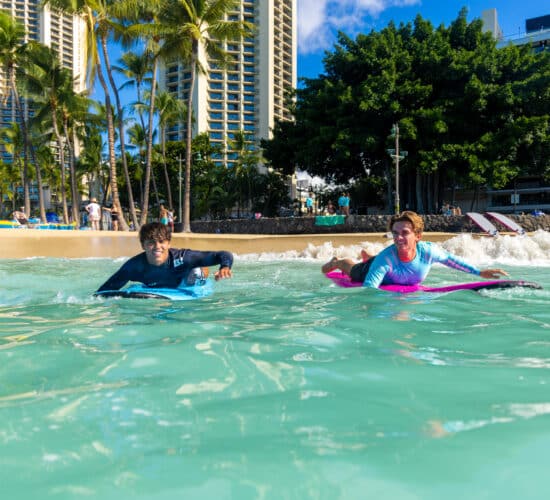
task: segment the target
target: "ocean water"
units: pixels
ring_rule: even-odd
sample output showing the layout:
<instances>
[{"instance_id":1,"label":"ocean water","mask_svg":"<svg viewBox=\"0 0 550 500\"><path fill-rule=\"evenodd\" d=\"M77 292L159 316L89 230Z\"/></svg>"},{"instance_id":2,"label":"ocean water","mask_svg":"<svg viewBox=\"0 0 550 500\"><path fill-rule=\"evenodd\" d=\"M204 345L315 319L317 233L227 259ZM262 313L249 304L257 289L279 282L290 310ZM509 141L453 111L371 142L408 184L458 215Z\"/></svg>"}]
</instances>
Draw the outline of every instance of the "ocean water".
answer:
<instances>
[{"instance_id":1,"label":"ocean water","mask_svg":"<svg viewBox=\"0 0 550 500\"><path fill-rule=\"evenodd\" d=\"M401 296L380 291L337 288L320 274L320 265L334 255L356 257L361 247L311 246L299 253L236 255L233 279L216 283L212 297L177 304L162 300L95 299L90 295L125 259L52 259L0 260L0 498L201 499L538 499L550 496L550 234L540 231L529 237L474 238L462 234L442 245L479 266L503 266L513 278L538 281L544 290L518 289ZM439 285L474 280L471 276L439 266L433 268L425 284ZM382 246L365 244L368 251L377 252Z\"/></svg>"}]
</instances>

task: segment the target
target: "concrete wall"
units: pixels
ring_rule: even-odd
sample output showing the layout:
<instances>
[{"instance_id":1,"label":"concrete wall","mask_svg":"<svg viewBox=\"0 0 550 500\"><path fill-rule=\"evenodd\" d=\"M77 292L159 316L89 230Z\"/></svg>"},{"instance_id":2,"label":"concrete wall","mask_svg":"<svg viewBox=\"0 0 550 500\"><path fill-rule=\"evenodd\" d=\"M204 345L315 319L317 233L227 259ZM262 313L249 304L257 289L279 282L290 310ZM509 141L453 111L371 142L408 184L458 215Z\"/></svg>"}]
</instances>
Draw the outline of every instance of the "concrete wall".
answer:
<instances>
[{"instance_id":1,"label":"concrete wall","mask_svg":"<svg viewBox=\"0 0 550 500\"><path fill-rule=\"evenodd\" d=\"M213 221L197 221L190 223L193 233L236 234L265 234L284 235L358 233L375 233L386 232L389 215L351 215L346 218L344 223L331 226L315 225L315 217L267 218L255 219L237 219ZM425 232L437 232L452 233L465 232L478 233L483 232L465 216L425 215ZM550 230L550 215L536 217L529 215L510 215L509 218L515 221L528 232L535 231L539 229ZM499 231L506 232L506 228L494 223Z\"/></svg>"}]
</instances>

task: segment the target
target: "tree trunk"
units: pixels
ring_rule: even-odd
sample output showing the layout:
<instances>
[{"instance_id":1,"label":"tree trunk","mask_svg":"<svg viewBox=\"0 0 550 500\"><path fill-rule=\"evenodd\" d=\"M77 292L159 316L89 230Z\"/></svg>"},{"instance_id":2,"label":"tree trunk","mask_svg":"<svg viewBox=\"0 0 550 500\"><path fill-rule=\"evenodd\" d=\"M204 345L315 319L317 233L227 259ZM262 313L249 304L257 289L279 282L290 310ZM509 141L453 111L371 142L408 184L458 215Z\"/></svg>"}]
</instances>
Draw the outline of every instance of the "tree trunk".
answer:
<instances>
[{"instance_id":1,"label":"tree trunk","mask_svg":"<svg viewBox=\"0 0 550 500\"><path fill-rule=\"evenodd\" d=\"M125 137L123 113L123 109L121 105L119 93L113 78L107 47L106 39L102 38L102 49L108 78L115 97L118 117L118 124L120 148L120 153L128 194L129 211L135 228L138 229L138 223L133 196L131 180L129 174L125 149ZM120 228L124 231L128 231L129 229L122 211L119 211L119 220Z\"/></svg>"},{"instance_id":2,"label":"tree trunk","mask_svg":"<svg viewBox=\"0 0 550 500\"><path fill-rule=\"evenodd\" d=\"M192 126L193 94L197 69L198 51L198 42L193 40L192 54L191 59L191 74L187 108L186 152L184 200L184 209L183 232L190 233L191 231L190 220L190 193L191 171L192 149Z\"/></svg>"},{"instance_id":3,"label":"tree trunk","mask_svg":"<svg viewBox=\"0 0 550 500\"><path fill-rule=\"evenodd\" d=\"M70 184L72 203L72 215L73 221L79 228L80 224L80 199L77 186L75 163L74 147L69 133L69 129L66 117L63 118L63 127L65 139L68 148L69 160Z\"/></svg>"},{"instance_id":4,"label":"tree trunk","mask_svg":"<svg viewBox=\"0 0 550 500\"><path fill-rule=\"evenodd\" d=\"M46 219L45 205L43 196L42 181L40 167L35 154L33 146L29 139L25 114L20 102L15 80L15 70L13 67L9 69L9 74L10 86L12 95L20 121L21 132L23 137L24 147L25 152L24 157L25 165L27 165L28 157L27 153L30 153L33 164L35 165L36 179L38 194L40 217L41 221L45 223ZM28 194L25 204L25 210L30 211L30 198ZM28 175L27 177L27 191L28 189Z\"/></svg>"},{"instance_id":5,"label":"tree trunk","mask_svg":"<svg viewBox=\"0 0 550 500\"><path fill-rule=\"evenodd\" d=\"M415 187L416 193L416 205L417 203L416 211L419 213L424 213L424 206L422 194L423 189L422 188L422 175L419 168L417 168L416 171Z\"/></svg>"},{"instance_id":6,"label":"tree trunk","mask_svg":"<svg viewBox=\"0 0 550 500\"><path fill-rule=\"evenodd\" d=\"M149 202L149 196L151 172L152 160L153 138L154 103L156 88L157 69L158 65L158 60L155 56L154 60L152 74L151 91L149 111L148 127L147 134L148 132L146 158L146 165L144 185L144 193L141 217L141 224L145 224L147 222Z\"/></svg>"},{"instance_id":7,"label":"tree trunk","mask_svg":"<svg viewBox=\"0 0 550 500\"><path fill-rule=\"evenodd\" d=\"M105 95L105 104L107 123L107 131L110 172L109 176L112 195L112 201L113 207L117 210L119 214L123 213L121 208L118 190L115 150L115 134L109 90L104 77L99 57L97 63L97 75ZM106 43L105 37L102 37L102 43Z\"/></svg>"}]
</instances>

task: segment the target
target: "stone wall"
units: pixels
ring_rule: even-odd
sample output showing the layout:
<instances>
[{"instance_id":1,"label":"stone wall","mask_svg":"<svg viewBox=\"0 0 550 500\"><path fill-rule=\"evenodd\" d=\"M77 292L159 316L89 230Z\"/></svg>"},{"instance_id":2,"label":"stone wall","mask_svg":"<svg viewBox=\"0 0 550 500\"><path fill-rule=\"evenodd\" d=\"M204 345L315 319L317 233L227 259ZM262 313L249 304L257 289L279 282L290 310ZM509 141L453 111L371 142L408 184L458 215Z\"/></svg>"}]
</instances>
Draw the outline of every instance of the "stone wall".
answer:
<instances>
[{"instance_id":1,"label":"stone wall","mask_svg":"<svg viewBox=\"0 0 550 500\"><path fill-rule=\"evenodd\" d=\"M195 221L191 223L191 229L195 233L250 234L298 234L373 233L386 232L389 215L351 215L346 218L344 223L330 226L316 225L314 217L262 218L258 220L252 219L238 219L207 221ZM478 233L483 232L466 216L425 215L425 232L449 232L453 233L464 232ZM527 215L510 215L509 218L515 221L528 232L539 229L550 231L550 215L545 215L538 217ZM496 228L505 233L507 229L495 223ZM176 231L180 228L176 227Z\"/></svg>"}]
</instances>

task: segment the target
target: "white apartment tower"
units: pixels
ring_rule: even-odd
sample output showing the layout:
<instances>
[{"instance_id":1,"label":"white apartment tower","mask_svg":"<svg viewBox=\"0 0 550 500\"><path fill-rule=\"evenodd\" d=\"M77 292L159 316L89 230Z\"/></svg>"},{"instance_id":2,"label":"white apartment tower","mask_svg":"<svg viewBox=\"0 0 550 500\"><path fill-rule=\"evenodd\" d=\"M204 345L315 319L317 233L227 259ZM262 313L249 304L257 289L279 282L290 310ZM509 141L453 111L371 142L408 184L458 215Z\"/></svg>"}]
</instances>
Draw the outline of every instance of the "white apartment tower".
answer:
<instances>
[{"instance_id":1,"label":"white apartment tower","mask_svg":"<svg viewBox=\"0 0 550 500\"><path fill-rule=\"evenodd\" d=\"M259 147L259 140L269 138L276 119L291 119L285 96L287 91L296 87L297 50L296 0L242 0L238 10L229 14L228 19L248 21L255 26L255 32L241 42L226 42L224 48L235 57L235 62L226 68L219 68L203 55L202 62L207 74L197 76L194 91L194 124L193 135L207 132L211 143L221 146L223 153L219 159L219 163L230 166L237 157L230 149L230 144L237 131L242 131L251 139L251 147ZM175 62L162 68L158 86L180 99L187 100L190 74L189 69ZM170 129L167 135L167 140L182 140L185 136L185 123Z\"/></svg>"},{"instance_id":2,"label":"white apartment tower","mask_svg":"<svg viewBox=\"0 0 550 500\"><path fill-rule=\"evenodd\" d=\"M86 37L85 24L80 18L63 14L53 11L48 7L41 7L41 0L0 0L0 10L9 14L25 27L27 39L23 41L37 41L56 50L63 65L72 71L75 91L80 92L86 90ZM9 94L7 77L0 67L0 127L4 127L19 120L12 99L3 99ZM9 161L9 157L2 150L2 156Z\"/></svg>"}]
</instances>

